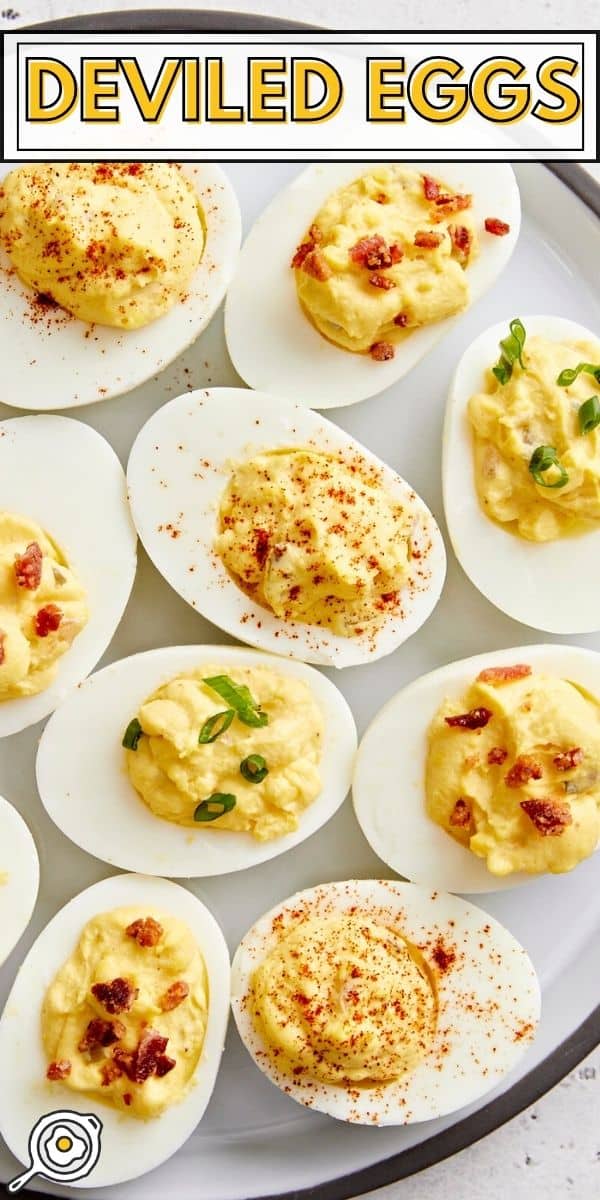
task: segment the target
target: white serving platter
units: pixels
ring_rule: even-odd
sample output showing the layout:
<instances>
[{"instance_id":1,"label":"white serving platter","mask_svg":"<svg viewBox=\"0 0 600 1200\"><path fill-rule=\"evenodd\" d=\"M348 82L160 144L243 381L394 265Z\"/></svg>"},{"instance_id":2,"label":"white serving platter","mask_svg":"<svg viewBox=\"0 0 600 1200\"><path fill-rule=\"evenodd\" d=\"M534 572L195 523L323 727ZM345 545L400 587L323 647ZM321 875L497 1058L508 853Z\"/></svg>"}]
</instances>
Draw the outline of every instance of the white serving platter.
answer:
<instances>
[{"instance_id":1,"label":"white serving platter","mask_svg":"<svg viewBox=\"0 0 600 1200\"><path fill-rule=\"evenodd\" d=\"M310 1200L342 1200L410 1173L474 1140L533 1100L590 1049L597 1027L590 1015L597 1002L600 859L596 855L568 876L535 880L523 890L478 896L478 903L506 925L531 954L544 991L539 1036L519 1066L490 1098L446 1119L406 1128L358 1129L303 1110L273 1087L257 1070L231 1026L216 1090L201 1125L175 1158L150 1175L118 1189L118 1200L160 1200L173 1193L181 1200L249 1200L254 1197L289 1197L310 1188ZM448 386L456 363L468 344L492 323L542 307L600 331L597 266L600 249L600 224L590 210L544 166L529 164L517 167L525 220L513 259L493 289L457 323L430 356L398 384L371 400L334 414L337 423L411 481L442 525L441 433ZM349 701L361 734L382 704L409 681L452 660L519 644L549 640L503 615L470 584L451 553L445 591L433 615L412 639L384 660L331 674ZM240 874L186 884L207 904L223 928L232 951L252 921L292 892L332 879L392 876L366 845L348 800L319 834L282 856ZM49 820L35 792L34 761L40 726L7 740L0 749L0 789L27 818L40 851L42 880L39 900L31 925L0 974L0 1002L4 1002L18 966L34 937L65 901L112 870L72 845ZM124 462L138 430L158 406L189 388L241 385L226 357L220 313L196 344L154 380L127 395L74 414L103 432ZM143 554L131 603L103 663L164 644L231 643L174 593ZM271 166L237 165L226 168L241 200L246 229L278 190L302 168L280 163ZM17 1174L20 1164L0 1146L0 1180ZM566 641L600 650L600 636L584 635ZM85 1196L109 1200L117 1193L88 1187ZM36 1182L41 1191L67 1193ZM0 407L0 418L15 414Z\"/></svg>"}]
</instances>

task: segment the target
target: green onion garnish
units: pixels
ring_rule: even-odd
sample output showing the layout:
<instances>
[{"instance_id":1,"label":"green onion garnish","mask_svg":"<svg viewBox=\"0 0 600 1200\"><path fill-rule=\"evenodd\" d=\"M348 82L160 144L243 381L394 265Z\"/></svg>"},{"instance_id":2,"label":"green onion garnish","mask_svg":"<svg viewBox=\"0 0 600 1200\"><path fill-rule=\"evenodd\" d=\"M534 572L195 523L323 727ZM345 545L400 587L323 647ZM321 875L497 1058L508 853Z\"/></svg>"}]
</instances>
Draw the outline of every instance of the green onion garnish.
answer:
<instances>
[{"instance_id":1,"label":"green onion garnish","mask_svg":"<svg viewBox=\"0 0 600 1200\"><path fill-rule=\"evenodd\" d=\"M203 823L211 822L217 819L234 808L236 804L236 798L233 794L215 793L207 799L201 802L196 808L194 814L194 821Z\"/></svg>"},{"instance_id":2,"label":"green onion garnish","mask_svg":"<svg viewBox=\"0 0 600 1200\"><path fill-rule=\"evenodd\" d=\"M597 383L600 383L600 365L581 362L574 368L567 368L562 371L557 378L556 383L562 387L568 387L573 383L582 372L593 376Z\"/></svg>"},{"instance_id":3,"label":"green onion garnish","mask_svg":"<svg viewBox=\"0 0 600 1200\"><path fill-rule=\"evenodd\" d=\"M525 365L523 360L522 353L526 338L526 331L521 320L516 318L509 323L510 335L499 342L502 353L498 362L491 370L501 384L507 383L512 374L514 364L517 360L523 370Z\"/></svg>"},{"instance_id":4,"label":"green onion garnish","mask_svg":"<svg viewBox=\"0 0 600 1200\"><path fill-rule=\"evenodd\" d=\"M529 464L529 469L537 485L547 488L562 488L569 480L568 472L560 462L555 448L548 446L538 446L532 455ZM544 474L552 467L556 467L560 473L559 478L552 483L544 478Z\"/></svg>"},{"instance_id":5,"label":"green onion garnish","mask_svg":"<svg viewBox=\"0 0 600 1200\"><path fill-rule=\"evenodd\" d=\"M582 403L578 411L579 425L581 434L584 435L591 433L600 423L600 396L594 395Z\"/></svg>"},{"instance_id":6,"label":"green onion garnish","mask_svg":"<svg viewBox=\"0 0 600 1200\"><path fill-rule=\"evenodd\" d=\"M247 781L254 783L259 783L266 777L269 772L265 758L258 754L251 754L240 763L240 772Z\"/></svg>"},{"instance_id":7,"label":"green onion garnish","mask_svg":"<svg viewBox=\"0 0 600 1200\"><path fill-rule=\"evenodd\" d=\"M123 736L122 743L123 747L136 752L139 741L143 733L142 727L138 719L134 717L127 727Z\"/></svg>"},{"instance_id":8,"label":"green onion garnish","mask_svg":"<svg viewBox=\"0 0 600 1200\"><path fill-rule=\"evenodd\" d=\"M232 708L216 713L206 720L201 729L198 740L198 744L208 744L213 742L223 733L229 728L235 716L235 710Z\"/></svg>"},{"instance_id":9,"label":"green onion garnish","mask_svg":"<svg viewBox=\"0 0 600 1200\"><path fill-rule=\"evenodd\" d=\"M267 724L269 720L268 714L261 711L260 707L253 698L249 690L246 686L234 683L228 676L223 675L210 678L206 678L202 681L220 696L230 708L234 709L238 717L244 724L254 727L261 727Z\"/></svg>"}]
</instances>

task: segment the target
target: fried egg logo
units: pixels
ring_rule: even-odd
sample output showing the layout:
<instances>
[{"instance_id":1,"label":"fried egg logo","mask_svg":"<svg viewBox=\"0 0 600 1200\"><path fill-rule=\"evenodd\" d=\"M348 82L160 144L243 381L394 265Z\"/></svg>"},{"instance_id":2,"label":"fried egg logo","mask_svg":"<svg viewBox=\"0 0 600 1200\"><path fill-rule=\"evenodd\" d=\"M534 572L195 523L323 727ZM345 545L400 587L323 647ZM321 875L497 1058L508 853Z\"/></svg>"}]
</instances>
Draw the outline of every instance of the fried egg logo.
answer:
<instances>
[{"instance_id":1,"label":"fried egg logo","mask_svg":"<svg viewBox=\"0 0 600 1200\"><path fill-rule=\"evenodd\" d=\"M29 1165L26 1171L8 1183L8 1192L13 1193L20 1191L35 1175L56 1183L73 1183L88 1176L100 1158L101 1149L102 1121L94 1114L83 1114L65 1110L58 1110L41 1117L31 1131L29 1138Z\"/></svg>"}]
</instances>

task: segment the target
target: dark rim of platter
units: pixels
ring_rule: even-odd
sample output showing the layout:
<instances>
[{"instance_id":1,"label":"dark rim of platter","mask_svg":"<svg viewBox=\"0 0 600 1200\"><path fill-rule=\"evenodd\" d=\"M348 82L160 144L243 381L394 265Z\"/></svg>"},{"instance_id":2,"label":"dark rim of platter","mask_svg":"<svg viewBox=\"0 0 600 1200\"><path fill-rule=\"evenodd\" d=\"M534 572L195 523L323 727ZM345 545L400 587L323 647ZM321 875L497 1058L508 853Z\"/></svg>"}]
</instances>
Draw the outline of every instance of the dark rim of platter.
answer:
<instances>
[{"instance_id":1,"label":"dark rim of platter","mask_svg":"<svg viewBox=\"0 0 600 1200\"><path fill-rule=\"evenodd\" d=\"M475 1113L454 1123L443 1131L397 1154L347 1175L307 1188L270 1195L261 1200L350 1200L358 1195L398 1181L436 1164L453 1155L490 1133L534 1103L575 1067L600 1041L600 1004L567 1039L561 1043L538 1065L500 1096L484 1105ZM178 9L159 9L89 14L29 26L28 31L83 31L135 33L262 32L317 30L315 26L273 18L229 11L215 12ZM546 163L545 165L600 218L600 188L578 163Z\"/></svg>"}]
</instances>

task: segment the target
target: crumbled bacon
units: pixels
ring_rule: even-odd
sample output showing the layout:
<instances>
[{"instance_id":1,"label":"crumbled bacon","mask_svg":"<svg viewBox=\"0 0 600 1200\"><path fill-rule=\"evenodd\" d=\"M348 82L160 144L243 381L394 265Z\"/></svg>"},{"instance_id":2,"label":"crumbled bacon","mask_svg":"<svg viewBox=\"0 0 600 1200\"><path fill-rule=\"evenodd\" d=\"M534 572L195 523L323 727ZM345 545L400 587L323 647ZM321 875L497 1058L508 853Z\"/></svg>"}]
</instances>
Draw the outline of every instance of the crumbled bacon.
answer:
<instances>
[{"instance_id":1,"label":"crumbled bacon","mask_svg":"<svg viewBox=\"0 0 600 1200\"><path fill-rule=\"evenodd\" d=\"M508 751L501 747L492 747L488 753L487 760L488 764L493 765L502 765L508 756Z\"/></svg>"},{"instance_id":2,"label":"crumbled bacon","mask_svg":"<svg viewBox=\"0 0 600 1200\"><path fill-rule=\"evenodd\" d=\"M324 282L331 277L333 273L321 250L317 248L310 251L306 256L302 264L302 270L307 274L316 279L320 282Z\"/></svg>"},{"instance_id":3,"label":"crumbled bacon","mask_svg":"<svg viewBox=\"0 0 600 1200\"><path fill-rule=\"evenodd\" d=\"M463 225L451 225L449 229L453 247L461 258L465 259L469 256L472 240L470 231Z\"/></svg>"},{"instance_id":4,"label":"crumbled bacon","mask_svg":"<svg viewBox=\"0 0 600 1200\"><path fill-rule=\"evenodd\" d=\"M532 780L539 780L543 773L541 765L531 756L527 755L522 755L517 758L505 777L506 786L510 788L518 788L523 786Z\"/></svg>"},{"instance_id":5,"label":"crumbled bacon","mask_svg":"<svg viewBox=\"0 0 600 1200\"><path fill-rule=\"evenodd\" d=\"M449 818L450 824L462 828L468 827L471 823L472 816L470 807L464 798L459 798L456 802Z\"/></svg>"},{"instance_id":6,"label":"crumbled bacon","mask_svg":"<svg viewBox=\"0 0 600 1200\"><path fill-rule=\"evenodd\" d=\"M123 1101L126 1106L130 1106L133 1102L133 1098L132 1093L128 1092L123 1094Z\"/></svg>"},{"instance_id":7,"label":"crumbled bacon","mask_svg":"<svg viewBox=\"0 0 600 1200\"><path fill-rule=\"evenodd\" d=\"M417 247L427 249L435 249L442 243L442 234L439 234L432 231L418 231L415 236L414 241L414 245Z\"/></svg>"},{"instance_id":8,"label":"crumbled bacon","mask_svg":"<svg viewBox=\"0 0 600 1200\"><path fill-rule=\"evenodd\" d=\"M125 1033L125 1026L119 1021L109 1021L102 1018L93 1018L88 1024L85 1032L78 1046L80 1052L91 1051L112 1045L123 1037Z\"/></svg>"},{"instance_id":9,"label":"crumbled bacon","mask_svg":"<svg viewBox=\"0 0 600 1200\"><path fill-rule=\"evenodd\" d=\"M71 1062L66 1059L51 1062L48 1067L46 1073L46 1078L51 1081L58 1081L68 1077L71 1072L72 1066Z\"/></svg>"},{"instance_id":10,"label":"crumbled bacon","mask_svg":"<svg viewBox=\"0 0 600 1200\"><path fill-rule=\"evenodd\" d=\"M160 1008L165 1012L171 1011L180 1005L186 999L189 994L189 985L184 981L177 981L171 984L159 1001Z\"/></svg>"},{"instance_id":11,"label":"crumbled bacon","mask_svg":"<svg viewBox=\"0 0 600 1200\"><path fill-rule=\"evenodd\" d=\"M374 343L370 349L370 354L373 359L380 362L389 360L394 358L395 352L393 345L390 343L384 341Z\"/></svg>"},{"instance_id":12,"label":"crumbled bacon","mask_svg":"<svg viewBox=\"0 0 600 1200\"><path fill-rule=\"evenodd\" d=\"M383 192L379 192L374 196L374 200L379 204L384 204L388 203L388 198L387 194Z\"/></svg>"},{"instance_id":13,"label":"crumbled bacon","mask_svg":"<svg viewBox=\"0 0 600 1200\"><path fill-rule=\"evenodd\" d=\"M91 992L109 1014L116 1015L130 1010L139 993L139 989L135 987L130 981L118 976L110 982L102 982L92 985Z\"/></svg>"},{"instance_id":14,"label":"crumbled bacon","mask_svg":"<svg viewBox=\"0 0 600 1200\"><path fill-rule=\"evenodd\" d=\"M451 727L463 728L469 730L473 730L485 727L493 716L492 712L488 709L484 707L477 707L466 713L444 718L446 723Z\"/></svg>"},{"instance_id":15,"label":"crumbled bacon","mask_svg":"<svg viewBox=\"0 0 600 1200\"><path fill-rule=\"evenodd\" d=\"M408 317L405 313L399 312L394 318L394 323L395 325L403 328L407 326L408 322Z\"/></svg>"},{"instance_id":16,"label":"crumbled bacon","mask_svg":"<svg viewBox=\"0 0 600 1200\"><path fill-rule=\"evenodd\" d=\"M52 632L56 632L60 626L63 618L63 612L57 605L50 603L38 611L35 617L35 630L37 635L41 638L45 638Z\"/></svg>"},{"instance_id":17,"label":"crumbled bacon","mask_svg":"<svg viewBox=\"0 0 600 1200\"><path fill-rule=\"evenodd\" d=\"M389 276L385 276L377 273L370 274L369 281L370 285L376 288L384 290L389 290L396 287L396 283Z\"/></svg>"},{"instance_id":18,"label":"crumbled bacon","mask_svg":"<svg viewBox=\"0 0 600 1200\"><path fill-rule=\"evenodd\" d=\"M108 1086L122 1075L122 1071L118 1063L114 1059L106 1062L102 1065L101 1074L101 1086L106 1087Z\"/></svg>"},{"instance_id":19,"label":"crumbled bacon","mask_svg":"<svg viewBox=\"0 0 600 1200\"><path fill-rule=\"evenodd\" d=\"M42 552L38 543L35 541L28 544L23 555L15 555L15 573L17 585L28 590L35 590L39 587L42 576Z\"/></svg>"},{"instance_id":20,"label":"crumbled bacon","mask_svg":"<svg viewBox=\"0 0 600 1200\"><path fill-rule=\"evenodd\" d=\"M322 234L319 228L314 224L310 228L306 241L301 243L297 248L291 263L291 268L300 268L309 254L314 250L316 245L322 241Z\"/></svg>"},{"instance_id":21,"label":"crumbled bacon","mask_svg":"<svg viewBox=\"0 0 600 1200\"><path fill-rule=\"evenodd\" d=\"M440 184L432 177L424 173L423 178L423 189L426 200L436 200L440 193Z\"/></svg>"},{"instance_id":22,"label":"crumbled bacon","mask_svg":"<svg viewBox=\"0 0 600 1200\"><path fill-rule=\"evenodd\" d=\"M381 235L375 234L360 239L349 251L350 260L360 266L370 270L375 270L389 268L393 262L391 249Z\"/></svg>"},{"instance_id":23,"label":"crumbled bacon","mask_svg":"<svg viewBox=\"0 0 600 1200\"><path fill-rule=\"evenodd\" d=\"M163 928L158 921L151 917L146 917L137 919L128 926L125 931L127 936L134 938L141 947L153 947L157 945L164 932Z\"/></svg>"},{"instance_id":24,"label":"crumbled bacon","mask_svg":"<svg viewBox=\"0 0 600 1200\"><path fill-rule=\"evenodd\" d=\"M535 798L522 801L520 806L542 836L560 836L566 827L572 823L572 816L569 806L565 803L556 800Z\"/></svg>"},{"instance_id":25,"label":"crumbled bacon","mask_svg":"<svg viewBox=\"0 0 600 1200\"><path fill-rule=\"evenodd\" d=\"M176 1065L174 1060L168 1058L164 1053L169 1040L151 1028L146 1028L143 1032L137 1047L134 1051L127 1051L118 1047L113 1053L114 1059L125 1075L134 1083L142 1084L153 1075L164 1075Z\"/></svg>"},{"instance_id":26,"label":"crumbled bacon","mask_svg":"<svg viewBox=\"0 0 600 1200\"><path fill-rule=\"evenodd\" d=\"M515 664L508 666L498 666L487 668L482 670L477 677L477 682L490 683L494 685L528 677L532 674L532 669L530 665L526 664Z\"/></svg>"},{"instance_id":27,"label":"crumbled bacon","mask_svg":"<svg viewBox=\"0 0 600 1200\"><path fill-rule=\"evenodd\" d=\"M553 762L557 770L562 772L573 769L583 761L584 753L580 747L576 747L559 753L553 757Z\"/></svg>"},{"instance_id":28,"label":"crumbled bacon","mask_svg":"<svg viewBox=\"0 0 600 1200\"><path fill-rule=\"evenodd\" d=\"M496 236L506 236L510 231L510 225L497 218L486 218L484 222L485 229L487 232Z\"/></svg>"},{"instance_id":29,"label":"crumbled bacon","mask_svg":"<svg viewBox=\"0 0 600 1200\"><path fill-rule=\"evenodd\" d=\"M6 656L5 647L6 633L2 630L0 630L0 666L3 665Z\"/></svg>"},{"instance_id":30,"label":"crumbled bacon","mask_svg":"<svg viewBox=\"0 0 600 1200\"><path fill-rule=\"evenodd\" d=\"M390 251L391 265L396 265L403 259L404 255L404 250L396 243L391 244L389 249Z\"/></svg>"},{"instance_id":31,"label":"crumbled bacon","mask_svg":"<svg viewBox=\"0 0 600 1200\"><path fill-rule=\"evenodd\" d=\"M471 206L472 198L471 194L456 194L452 195L442 195L437 197L435 201L436 206L442 208L444 215L450 213L466 210Z\"/></svg>"}]
</instances>

